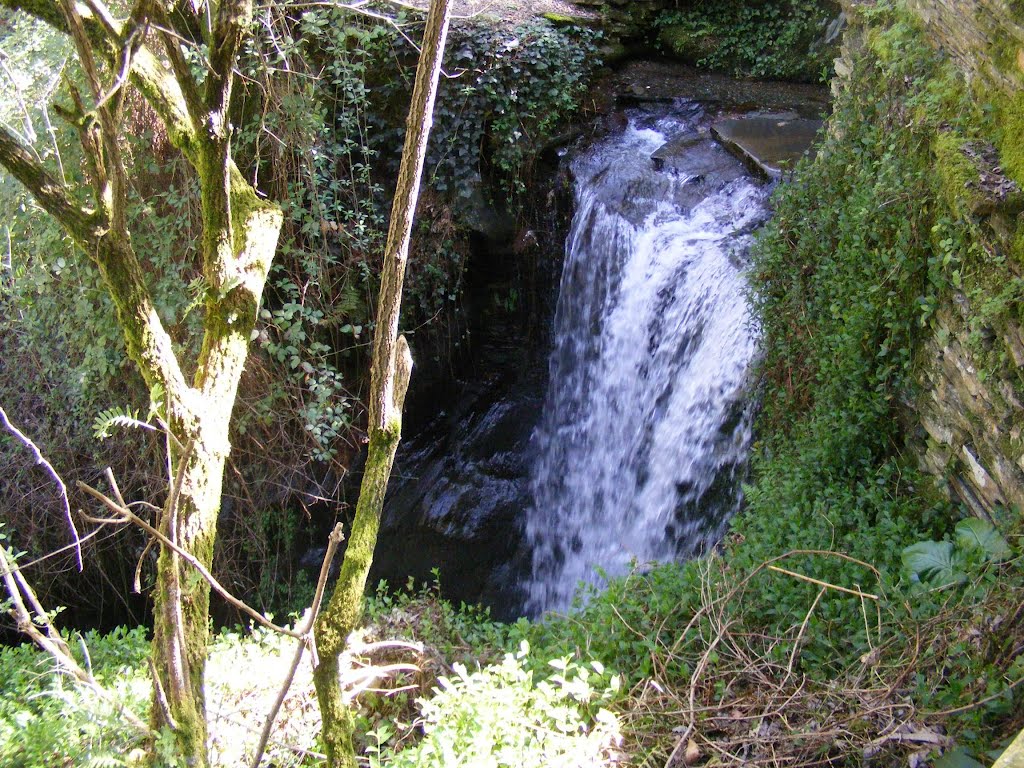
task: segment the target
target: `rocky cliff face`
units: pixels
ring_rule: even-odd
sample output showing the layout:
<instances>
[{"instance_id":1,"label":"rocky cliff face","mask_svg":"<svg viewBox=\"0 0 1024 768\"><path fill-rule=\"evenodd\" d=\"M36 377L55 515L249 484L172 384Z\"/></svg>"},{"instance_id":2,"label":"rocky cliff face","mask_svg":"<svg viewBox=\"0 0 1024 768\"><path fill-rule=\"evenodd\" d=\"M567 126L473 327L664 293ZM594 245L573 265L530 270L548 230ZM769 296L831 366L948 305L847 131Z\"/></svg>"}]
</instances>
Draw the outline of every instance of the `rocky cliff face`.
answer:
<instances>
[{"instance_id":1,"label":"rocky cliff face","mask_svg":"<svg viewBox=\"0 0 1024 768\"><path fill-rule=\"evenodd\" d=\"M920 21L931 44L956 64L978 102L991 104L995 115L993 135L968 141L944 136L935 144L934 168L950 216L969 220L976 239L971 245L984 255L970 278L976 285L952 292L952 299L936 311L919 365L919 392L914 402L907 403L906 418L922 468L940 479L940 485L978 515L997 520L1009 509L1024 510L1024 330L1021 322L1024 297L1024 199L1021 194L1024 142L1020 114L1024 99L1024 4L1013 0L908 0L908 5ZM836 70L840 76L847 72L851 51L864 44L863 32L855 26L847 36ZM844 10L854 19L863 3L844 1Z\"/></svg>"},{"instance_id":2,"label":"rocky cliff face","mask_svg":"<svg viewBox=\"0 0 1024 768\"><path fill-rule=\"evenodd\" d=\"M920 17L934 43L953 57L969 79L989 87L995 87L1006 90L1016 90L1022 86L1024 69L1024 5L1006 0L908 0L909 7Z\"/></svg>"}]
</instances>

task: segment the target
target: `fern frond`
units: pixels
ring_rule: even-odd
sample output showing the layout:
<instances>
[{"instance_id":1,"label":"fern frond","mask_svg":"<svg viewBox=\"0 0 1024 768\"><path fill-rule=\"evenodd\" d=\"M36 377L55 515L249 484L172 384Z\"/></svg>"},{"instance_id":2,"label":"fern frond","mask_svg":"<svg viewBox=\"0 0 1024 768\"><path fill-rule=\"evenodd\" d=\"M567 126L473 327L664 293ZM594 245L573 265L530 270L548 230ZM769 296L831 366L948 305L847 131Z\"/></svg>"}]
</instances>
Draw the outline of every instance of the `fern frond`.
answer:
<instances>
[{"instance_id":1,"label":"fern frond","mask_svg":"<svg viewBox=\"0 0 1024 768\"><path fill-rule=\"evenodd\" d=\"M110 437L112 429L116 427L125 428L129 427L136 428L153 429L152 425L139 420L137 410L119 407L115 407L100 412L93 423L93 431L96 438L102 440Z\"/></svg>"}]
</instances>

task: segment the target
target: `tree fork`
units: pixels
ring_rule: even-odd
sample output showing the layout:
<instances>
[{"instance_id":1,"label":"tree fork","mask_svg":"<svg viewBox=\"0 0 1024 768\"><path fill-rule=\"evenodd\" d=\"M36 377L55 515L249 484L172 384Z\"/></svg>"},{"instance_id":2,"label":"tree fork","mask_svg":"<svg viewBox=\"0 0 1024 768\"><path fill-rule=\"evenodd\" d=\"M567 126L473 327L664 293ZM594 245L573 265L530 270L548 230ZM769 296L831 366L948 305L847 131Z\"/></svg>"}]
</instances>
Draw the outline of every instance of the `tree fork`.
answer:
<instances>
[{"instance_id":1,"label":"tree fork","mask_svg":"<svg viewBox=\"0 0 1024 768\"><path fill-rule=\"evenodd\" d=\"M129 355L153 392L159 384L165 396L165 417L175 444L188 450L170 449L174 475L159 527L168 538L208 569L212 562L225 461L229 453L229 420L283 219L279 206L260 199L232 162L226 113L238 50L252 16L253 0L220 0L212 36L209 77L201 94L188 68L167 68L136 35L146 19L132 17L125 25L115 19L101 0L90 3L92 14L84 18L69 0L0 0L0 5L27 12L73 38L88 79L89 93L100 115L100 142L82 142L94 169L92 195L97 211L77 204L80 195L51 176L14 135L0 125L0 160L96 263L114 303ZM171 140L199 171L203 212L203 266L208 286L202 348L191 385L185 378L171 340L161 322L125 225L124 166L117 150L121 138L117 110L125 78L136 86L159 115ZM203 768L208 764L204 680L208 635L209 584L182 572L178 554L163 546L157 567L153 653L154 693L151 719L156 730L170 727L178 753L192 766ZM175 63L178 43L171 42L167 56ZM96 59L107 63L105 77Z\"/></svg>"}]
</instances>

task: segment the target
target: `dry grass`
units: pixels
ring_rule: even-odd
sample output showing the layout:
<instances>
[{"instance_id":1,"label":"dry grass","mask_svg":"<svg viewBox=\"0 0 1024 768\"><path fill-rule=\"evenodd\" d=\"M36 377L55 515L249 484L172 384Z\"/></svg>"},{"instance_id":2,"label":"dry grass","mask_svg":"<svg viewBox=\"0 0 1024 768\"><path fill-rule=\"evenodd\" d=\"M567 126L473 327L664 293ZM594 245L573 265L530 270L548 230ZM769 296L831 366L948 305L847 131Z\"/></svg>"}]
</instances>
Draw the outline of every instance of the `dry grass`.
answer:
<instances>
[{"instance_id":1,"label":"dry grass","mask_svg":"<svg viewBox=\"0 0 1024 768\"><path fill-rule=\"evenodd\" d=\"M762 625L746 606L757 603L744 597L753 575L771 566L771 562L763 565L724 593L712 585L723 580L704 579L701 604L687 628L671 642L659 641L652 657L654 673L634 686L622 713L624 732L635 762L648 768L676 768L683 765L750 766L778 768L864 764L924 766L938 754L956 746L954 717L982 707L1008 692L985 696L989 680L967 681L958 706L940 711L926 711L918 702L921 691L914 681L921 676L937 688L957 674L957 656L967 651L987 660L1012 691L1023 681L1012 679L1013 661L1021 653L1024 640L1024 586L1008 579L1004 591L994 590L979 604L951 596L937 617L914 623L863 597L865 624L870 626L871 649L829 679L813 678L801 671L800 655L810 619L832 585L824 585L809 607L803 623L780 635L754 629ZM1016 732L1024 722L1024 711L1005 722L1005 736ZM693 669L685 680L670 670ZM651 635L650 629L636 628L637 633Z\"/></svg>"}]
</instances>

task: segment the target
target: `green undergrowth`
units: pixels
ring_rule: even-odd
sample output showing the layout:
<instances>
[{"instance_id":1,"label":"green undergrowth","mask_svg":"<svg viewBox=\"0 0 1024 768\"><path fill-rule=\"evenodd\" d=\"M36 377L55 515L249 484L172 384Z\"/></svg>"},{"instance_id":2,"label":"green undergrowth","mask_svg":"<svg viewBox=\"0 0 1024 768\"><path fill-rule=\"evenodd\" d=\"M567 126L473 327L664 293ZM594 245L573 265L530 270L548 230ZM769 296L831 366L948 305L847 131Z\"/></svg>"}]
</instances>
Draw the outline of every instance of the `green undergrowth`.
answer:
<instances>
[{"instance_id":1,"label":"green undergrowth","mask_svg":"<svg viewBox=\"0 0 1024 768\"><path fill-rule=\"evenodd\" d=\"M357 696L358 748L372 766L449 766L457 763L472 766L574 766L601 763L621 740L618 718L613 710L623 699L623 678L597 659L551 647L530 648L531 625L526 620L512 625L495 622L480 608L452 605L440 598L437 584L421 590L392 591L383 584L367 602L364 626L352 636L342 664L342 684ZM50 657L30 645L0 648L0 764L5 768L51 768L55 766L142 766L147 741L128 727L116 708L102 702L56 670ZM250 764L260 728L279 691L296 645L293 639L262 628L224 629L212 638L206 686L211 765L225 768ZM145 718L150 704L149 645L144 628L118 629L106 635L66 636L77 658L112 694L116 702ZM320 765L319 722L308 655L283 703L262 764L291 767ZM179 768L174 754L161 748L162 737L158 733L154 750L159 768Z\"/></svg>"},{"instance_id":2,"label":"green undergrowth","mask_svg":"<svg viewBox=\"0 0 1024 768\"><path fill-rule=\"evenodd\" d=\"M45 766L122 766L126 755L141 744L127 728L114 707L96 699L92 693L80 689L71 677L55 672L52 660L31 646L26 645L0 649L0 763L6 768L41 768ZM80 639L69 637L69 644L81 664L91 669L96 679L110 691L116 701L138 713L144 713L149 694L149 681L146 664L149 648L144 629L127 630L120 628L104 636L89 632ZM88 649L87 657L81 649Z\"/></svg>"}]
</instances>

